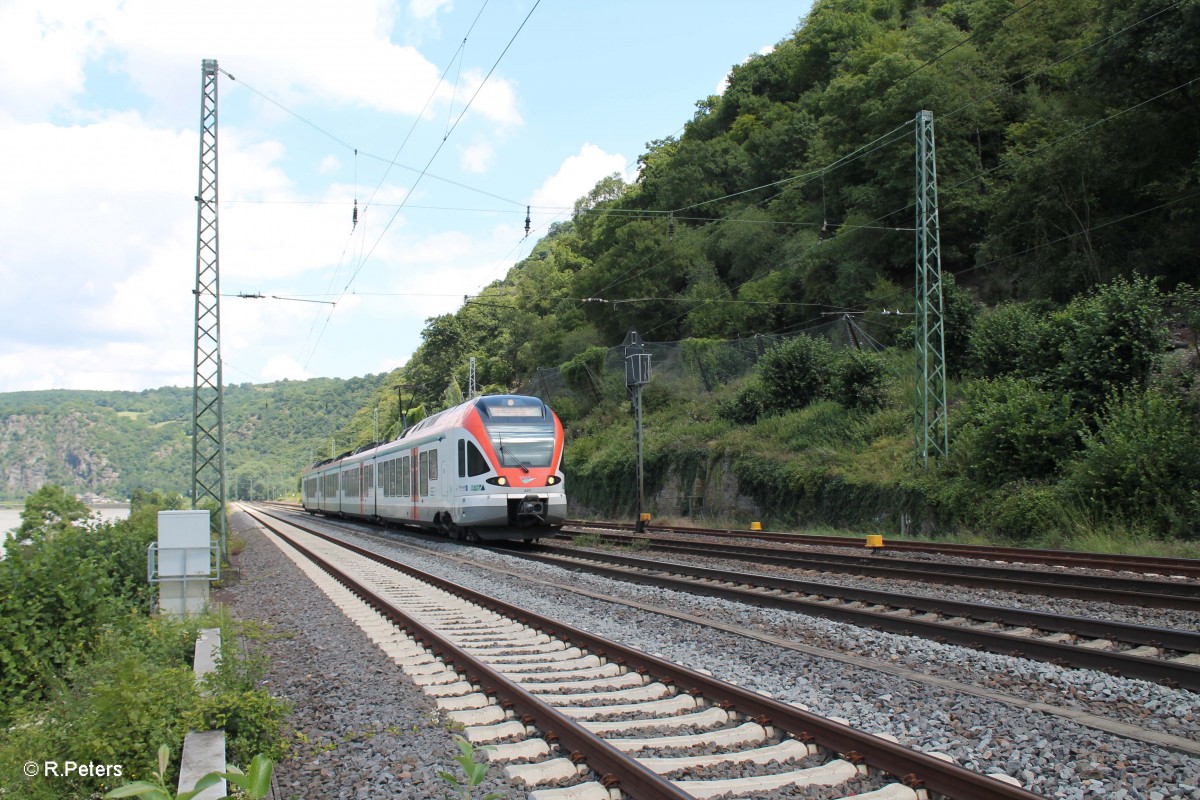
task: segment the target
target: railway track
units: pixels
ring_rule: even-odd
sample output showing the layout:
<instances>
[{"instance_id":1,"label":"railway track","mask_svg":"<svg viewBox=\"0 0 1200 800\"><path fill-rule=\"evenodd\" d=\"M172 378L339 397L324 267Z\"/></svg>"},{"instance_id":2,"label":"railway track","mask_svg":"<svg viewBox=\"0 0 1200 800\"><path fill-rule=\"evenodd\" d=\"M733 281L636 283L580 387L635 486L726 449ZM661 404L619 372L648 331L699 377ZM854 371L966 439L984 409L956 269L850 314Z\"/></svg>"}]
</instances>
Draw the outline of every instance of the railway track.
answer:
<instances>
[{"instance_id":1,"label":"railway track","mask_svg":"<svg viewBox=\"0 0 1200 800\"><path fill-rule=\"evenodd\" d=\"M994 565L974 565L899 558L892 556L863 556L712 542L691 542L674 538L652 538L626 533L595 534L603 543L621 546L636 545L642 551L709 557L777 566L800 570L917 581L924 584L934 583L1108 602L1150 608L1171 608L1200 611L1200 584L1186 578L1168 579L1095 574L1076 571L1054 571ZM574 537L570 534L561 534L556 541L571 542Z\"/></svg>"},{"instance_id":2,"label":"railway track","mask_svg":"<svg viewBox=\"0 0 1200 800\"><path fill-rule=\"evenodd\" d=\"M795 797L805 797L806 785L828 798L831 785L866 800L912 800L932 795L949 798L1031 798L1037 796L1000 779L975 773L687 668L489 598L307 528L255 514L258 520L291 546L310 575L323 571L345 589L324 578L327 593L353 594L358 600L343 599L348 612L451 717L464 725L466 739L480 744L497 743L486 757L502 764L511 781L541 787L530 795L537 800L593 800L713 797L727 792L760 794L782 786Z\"/></svg>"},{"instance_id":3,"label":"railway track","mask_svg":"<svg viewBox=\"0 0 1200 800\"><path fill-rule=\"evenodd\" d=\"M995 546L987 546L888 539L886 546L889 551L938 554L993 561L1033 563L1091 569L1132 572L1148 575L1182 576L1200 579L1200 559L1189 559L1064 551ZM741 541L753 540L819 546L863 549L863 537L855 537L764 531L737 530L724 528L700 528L673 526L646 526L645 534L667 533L682 536L708 536L736 538ZM600 530L633 531L633 524L601 521L568 520L568 528L575 531Z\"/></svg>"},{"instance_id":4,"label":"railway track","mask_svg":"<svg viewBox=\"0 0 1200 800\"><path fill-rule=\"evenodd\" d=\"M987 651L1051 662L1064 666L1083 667L1193 690L1200 689L1200 633L1112 622L919 596L678 564L612 553L573 550L571 554L548 552L546 548L506 548L505 553L570 569L584 570L617 579L772 608L789 610L898 634L918 636Z\"/></svg>"}]
</instances>

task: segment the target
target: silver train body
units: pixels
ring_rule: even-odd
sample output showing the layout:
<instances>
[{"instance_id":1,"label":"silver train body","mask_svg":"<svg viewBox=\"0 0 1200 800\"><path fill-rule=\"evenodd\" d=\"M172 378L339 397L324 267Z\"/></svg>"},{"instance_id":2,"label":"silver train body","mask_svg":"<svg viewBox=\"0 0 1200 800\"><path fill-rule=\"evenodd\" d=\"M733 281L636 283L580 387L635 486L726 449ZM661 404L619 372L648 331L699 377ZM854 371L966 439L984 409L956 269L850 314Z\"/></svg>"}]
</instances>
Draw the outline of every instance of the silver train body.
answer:
<instances>
[{"instance_id":1,"label":"silver train body","mask_svg":"<svg viewBox=\"0 0 1200 800\"><path fill-rule=\"evenodd\" d=\"M302 475L303 506L309 512L390 522L438 531L458 540L531 540L555 533L566 520L566 495L562 470L563 428L555 413L539 398L515 395L495 395L475 398L420 421L392 442L372 445L307 468Z\"/></svg>"}]
</instances>

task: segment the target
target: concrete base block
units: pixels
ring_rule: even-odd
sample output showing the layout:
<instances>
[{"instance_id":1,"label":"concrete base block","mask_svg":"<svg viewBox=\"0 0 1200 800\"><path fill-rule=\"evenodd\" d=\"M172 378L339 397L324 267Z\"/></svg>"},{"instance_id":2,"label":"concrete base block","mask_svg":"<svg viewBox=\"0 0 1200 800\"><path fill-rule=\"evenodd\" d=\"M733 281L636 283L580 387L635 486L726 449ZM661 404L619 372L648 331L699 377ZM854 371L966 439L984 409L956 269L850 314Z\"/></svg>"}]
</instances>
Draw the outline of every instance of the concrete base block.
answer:
<instances>
[{"instance_id":1,"label":"concrete base block","mask_svg":"<svg viewBox=\"0 0 1200 800\"><path fill-rule=\"evenodd\" d=\"M178 788L179 792L191 790L199 779L210 772L218 771L222 772L226 770L225 751L225 738L223 729L214 731L190 732L185 737L180 767L180 774ZM226 780L222 780L195 796L194 800L217 800L226 796L227 792Z\"/></svg>"}]
</instances>

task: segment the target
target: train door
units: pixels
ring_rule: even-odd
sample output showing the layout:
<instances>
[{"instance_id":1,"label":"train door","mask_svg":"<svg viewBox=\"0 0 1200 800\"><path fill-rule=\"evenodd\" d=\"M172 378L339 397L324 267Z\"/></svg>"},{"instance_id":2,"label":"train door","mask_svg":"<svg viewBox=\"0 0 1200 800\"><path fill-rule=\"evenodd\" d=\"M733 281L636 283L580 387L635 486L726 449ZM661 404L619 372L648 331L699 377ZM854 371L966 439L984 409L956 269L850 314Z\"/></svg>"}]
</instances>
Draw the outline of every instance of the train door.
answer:
<instances>
[{"instance_id":1,"label":"train door","mask_svg":"<svg viewBox=\"0 0 1200 800\"><path fill-rule=\"evenodd\" d=\"M419 460L418 451L415 446L410 452L410 472L412 499L412 514L411 519L414 521L419 521L418 503L423 493L419 491L418 468Z\"/></svg>"}]
</instances>

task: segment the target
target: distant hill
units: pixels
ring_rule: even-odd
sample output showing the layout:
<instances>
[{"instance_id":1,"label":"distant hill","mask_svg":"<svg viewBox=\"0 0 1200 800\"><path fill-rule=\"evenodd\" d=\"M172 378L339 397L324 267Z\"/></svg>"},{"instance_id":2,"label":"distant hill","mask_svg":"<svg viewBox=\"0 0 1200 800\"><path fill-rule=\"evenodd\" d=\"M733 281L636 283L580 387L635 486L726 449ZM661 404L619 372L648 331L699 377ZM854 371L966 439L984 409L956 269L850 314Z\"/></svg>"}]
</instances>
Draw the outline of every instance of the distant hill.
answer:
<instances>
[{"instance_id":1,"label":"distant hill","mask_svg":"<svg viewBox=\"0 0 1200 800\"><path fill-rule=\"evenodd\" d=\"M122 497L139 487L186 493L190 492L192 389L166 387L138 392L58 390L0 393L0 499L19 499L50 481L70 490ZM224 397L225 438L229 492L233 496L294 488L297 472L313 458L329 455L331 447L348 448L342 432L351 419L389 380L389 374L379 374L345 380L328 378L226 386Z\"/></svg>"}]
</instances>

